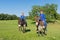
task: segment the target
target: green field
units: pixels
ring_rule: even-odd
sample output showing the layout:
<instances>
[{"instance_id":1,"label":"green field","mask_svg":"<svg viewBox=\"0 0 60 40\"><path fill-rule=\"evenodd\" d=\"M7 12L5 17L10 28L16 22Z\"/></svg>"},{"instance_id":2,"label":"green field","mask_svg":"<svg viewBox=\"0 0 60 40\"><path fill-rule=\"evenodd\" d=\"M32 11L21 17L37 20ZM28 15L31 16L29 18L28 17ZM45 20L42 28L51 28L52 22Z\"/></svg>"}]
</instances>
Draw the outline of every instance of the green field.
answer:
<instances>
[{"instance_id":1,"label":"green field","mask_svg":"<svg viewBox=\"0 0 60 40\"><path fill-rule=\"evenodd\" d=\"M3 21L4 20L0 21L0 40L60 40L60 24L58 23L54 23L56 24L49 23L48 26L47 31L48 29L47 34L47 36L43 35L45 36L38 36L36 32L36 29L35 24L33 24L31 20L27 20L28 24L28 27L25 29L30 29L31 31L24 33L23 33L19 31L18 32L18 27L17 20L11 20Z\"/></svg>"}]
</instances>

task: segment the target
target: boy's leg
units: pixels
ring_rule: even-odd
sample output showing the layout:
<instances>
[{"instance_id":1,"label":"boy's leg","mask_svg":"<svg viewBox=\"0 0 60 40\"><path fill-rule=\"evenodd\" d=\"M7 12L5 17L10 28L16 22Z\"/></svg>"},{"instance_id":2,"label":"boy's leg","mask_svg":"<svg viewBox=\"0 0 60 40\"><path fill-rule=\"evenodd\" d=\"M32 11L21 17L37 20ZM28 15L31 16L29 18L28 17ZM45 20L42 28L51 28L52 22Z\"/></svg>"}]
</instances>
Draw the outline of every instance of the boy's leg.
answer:
<instances>
[{"instance_id":1,"label":"boy's leg","mask_svg":"<svg viewBox=\"0 0 60 40\"><path fill-rule=\"evenodd\" d=\"M27 22L26 20L24 24L26 25L27 28Z\"/></svg>"},{"instance_id":2,"label":"boy's leg","mask_svg":"<svg viewBox=\"0 0 60 40\"><path fill-rule=\"evenodd\" d=\"M47 34L47 24L48 23L44 22L44 26L45 26L44 30L44 34Z\"/></svg>"}]
</instances>

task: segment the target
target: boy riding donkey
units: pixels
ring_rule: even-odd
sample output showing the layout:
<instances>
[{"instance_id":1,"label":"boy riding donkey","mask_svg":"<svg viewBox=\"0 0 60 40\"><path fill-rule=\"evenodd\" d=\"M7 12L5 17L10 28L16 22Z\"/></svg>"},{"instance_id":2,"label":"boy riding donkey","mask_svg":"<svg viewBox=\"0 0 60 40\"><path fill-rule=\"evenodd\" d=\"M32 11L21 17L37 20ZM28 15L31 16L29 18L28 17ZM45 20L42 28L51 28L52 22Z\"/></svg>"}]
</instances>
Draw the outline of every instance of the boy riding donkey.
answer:
<instances>
[{"instance_id":1,"label":"boy riding donkey","mask_svg":"<svg viewBox=\"0 0 60 40\"><path fill-rule=\"evenodd\" d=\"M24 33L26 29L27 24L26 19L23 12L22 11L22 15L20 17L18 21L18 24L19 28L18 26L19 31L22 30L23 32Z\"/></svg>"},{"instance_id":2,"label":"boy riding donkey","mask_svg":"<svg viewBox=\"0 0 60 40\"><path fill-rule=\"evenodd\" d=\"M37 29L37 33L40 35L41 34L45 34L46 36L46 31L47 25L45 16L42 10L41 10L38 17L37 15L36 18L37 21L36 22Z\"/></svg>"}]
</instances>

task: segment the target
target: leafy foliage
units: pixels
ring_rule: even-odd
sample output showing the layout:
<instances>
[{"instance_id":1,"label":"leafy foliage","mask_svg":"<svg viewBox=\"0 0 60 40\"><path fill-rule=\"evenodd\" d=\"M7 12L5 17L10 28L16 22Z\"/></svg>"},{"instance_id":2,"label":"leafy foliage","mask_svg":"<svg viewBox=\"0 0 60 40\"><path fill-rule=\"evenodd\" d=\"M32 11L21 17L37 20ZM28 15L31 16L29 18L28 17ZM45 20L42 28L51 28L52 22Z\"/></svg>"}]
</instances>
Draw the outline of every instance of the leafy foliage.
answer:
<instances>
[{"instance_id":1,"label":"leafy foliage","mask_svg":"<svg viewBox=\"0 0 60 40\"><path fill-rule=\"evenodd\" d=\"M44 6L39 6L37 5L33 6L31 12L29 12L29 15L30 19L34 20L34 17L38 14L36 13L41 11L39 10L43 10L45 15L46 15L46 17L47 21L56 20L58 19L58 15L59 15L57 12L57 5L55 4L47 4ZM60 20L60 15L59 18Z\"/></svg>"},{"instance_id":2,"label":"leafy foliage","mask_svg":"<svg viewBox=\"0 0 60 40\"><path fill-rule=\"evenodd\" d=\"M1 13L0 16L0 20L15 20L19 18L15 15L13 15L5 14Z\"/></svg>"}]
</instances>

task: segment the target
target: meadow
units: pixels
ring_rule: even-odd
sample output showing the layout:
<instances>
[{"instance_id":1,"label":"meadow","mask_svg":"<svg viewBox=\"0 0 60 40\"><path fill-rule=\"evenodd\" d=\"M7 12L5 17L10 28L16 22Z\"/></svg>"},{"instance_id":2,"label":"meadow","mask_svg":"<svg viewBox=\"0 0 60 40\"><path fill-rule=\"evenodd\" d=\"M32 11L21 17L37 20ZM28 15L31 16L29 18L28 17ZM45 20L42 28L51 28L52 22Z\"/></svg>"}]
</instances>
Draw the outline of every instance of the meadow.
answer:
<instances>
[{"instance_id":1,"label":"meadow","mask_svg":"<svg viewBox=\"0 0 60 40\"><path fill-rule=\"evenodd\" d=\"M60 23L53 23L55 24L51 23L48 23L47 28L47 35L42 36L38 36L36 32L36 28L35 24L32 23L32 20L27 20L28 25L29 26L25 28L31 30L25 33L22 33L22 31L19 31L18 28L18 21L16 20L6 20L8 21L4 20L0 20L0 40L60 40Z\"/></svg>"}]
</instances>

